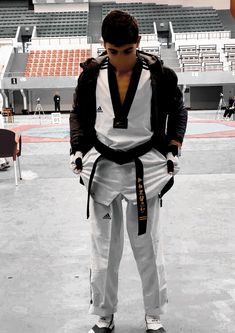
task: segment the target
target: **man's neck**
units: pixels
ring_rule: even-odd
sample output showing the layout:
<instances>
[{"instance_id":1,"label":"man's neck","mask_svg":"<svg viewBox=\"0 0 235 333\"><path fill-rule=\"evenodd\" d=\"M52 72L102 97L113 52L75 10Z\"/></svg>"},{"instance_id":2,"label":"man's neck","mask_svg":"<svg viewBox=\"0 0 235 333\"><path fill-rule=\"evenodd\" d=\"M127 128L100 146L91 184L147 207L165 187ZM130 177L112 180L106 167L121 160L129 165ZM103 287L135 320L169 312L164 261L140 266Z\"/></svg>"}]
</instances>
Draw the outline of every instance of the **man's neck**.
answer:
<instances>
[{"instance_id":1,"label":"man's neck","mask_svg":"<svg viewBox=\"0 0 235 333\"><path fill-rule=\"evenodd\" d=\"M116 76L120 77L127 76L131 76L131 75L133 71L133 69L128 69L130 70L117 70L116 72Z\"/></svg>"}]
</instances>

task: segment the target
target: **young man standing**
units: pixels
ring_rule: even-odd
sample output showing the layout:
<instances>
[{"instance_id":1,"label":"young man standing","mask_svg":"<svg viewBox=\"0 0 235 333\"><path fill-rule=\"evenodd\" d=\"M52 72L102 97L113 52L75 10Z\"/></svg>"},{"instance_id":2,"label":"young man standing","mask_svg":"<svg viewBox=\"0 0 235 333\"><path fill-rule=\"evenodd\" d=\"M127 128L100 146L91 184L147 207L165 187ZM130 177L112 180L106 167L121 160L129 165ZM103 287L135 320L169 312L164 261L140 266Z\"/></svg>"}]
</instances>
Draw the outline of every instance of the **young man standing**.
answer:
<instances>
[{"instance_id":1,"label":"young man standing","mask_svg":"<svg viewBox=\"0 0 235 333\"><path fill-rule=\"evenodd\" d=\"M164 67L157 57L138 51L140 39L136 20L128 14L119 10L108 13L102 24L102 36L106 53L95 59L89 59L82 65L83 71L78 80L73 109L70 116L71 154L71 165L75 173L80 174L82 181L88 189L88 204L87 211L91 226L91 236L92 252L90 276L91 291L90 314L98 315L99 319L89 333L111 333L114 327L114 314L117 310L118 273L123 247L123 214L122 199L126 200L126 225L131 245L142 283L145 313L146 333L160 333L165 331L160 321L160 315L164 312L167 302L166 286L159 223L159 209L163 195L173 183L173 176L178 170L177 156L184 137L187 120L187 113L184 107L181 93L177 85L177 77L173 71Z\"/></svg>"}]
</instances>

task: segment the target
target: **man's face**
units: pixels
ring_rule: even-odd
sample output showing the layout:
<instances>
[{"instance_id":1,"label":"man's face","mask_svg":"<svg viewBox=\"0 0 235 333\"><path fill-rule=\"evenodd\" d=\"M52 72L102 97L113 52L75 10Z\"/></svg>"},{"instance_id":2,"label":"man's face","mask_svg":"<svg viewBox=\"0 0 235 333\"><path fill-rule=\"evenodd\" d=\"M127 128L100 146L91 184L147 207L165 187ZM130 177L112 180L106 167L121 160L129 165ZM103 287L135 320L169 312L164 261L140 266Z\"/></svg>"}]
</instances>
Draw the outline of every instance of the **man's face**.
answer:
<instances>
[{"instance_id":1,"label":"man's face","mask_svg":"<svg viewBox=\"0 0 235 333\"><path fill-rule=\"evenodd\" d=\"M136 62L136 51L139 45L139 40L137 43L131 44L126 44L122 46L116 46L107 42L104 43L104 46L107 52L109 59L110 63L115 67L118 72L127 72L131 70L134 66Z\"/></svg>"}]
</instances>

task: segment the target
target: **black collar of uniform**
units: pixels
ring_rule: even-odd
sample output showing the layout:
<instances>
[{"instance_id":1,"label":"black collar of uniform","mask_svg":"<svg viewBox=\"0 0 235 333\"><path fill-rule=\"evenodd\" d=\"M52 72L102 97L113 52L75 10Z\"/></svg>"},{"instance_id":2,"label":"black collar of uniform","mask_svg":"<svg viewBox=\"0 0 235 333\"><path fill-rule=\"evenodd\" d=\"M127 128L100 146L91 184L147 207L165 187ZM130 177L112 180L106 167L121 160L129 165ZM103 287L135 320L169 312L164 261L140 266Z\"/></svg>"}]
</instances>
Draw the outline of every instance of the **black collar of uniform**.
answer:
<instances>
[{"instance_id":1,"label":"black collar of uniform","mask_svg":"<svg viewBox=\"0 0 235 333\"><path fill-rule=\"evenodd\" d=\"M142 69L142 63L141 59L138 57L132 73L129 85L123 104L121 103L117 82L115 71L116 70L114 66L109 63L108 66L108 78L111 98L115 117L117 119L123 120L127 119L132 103L133 102L138 85Z\"/></svg>"}]
</instances>

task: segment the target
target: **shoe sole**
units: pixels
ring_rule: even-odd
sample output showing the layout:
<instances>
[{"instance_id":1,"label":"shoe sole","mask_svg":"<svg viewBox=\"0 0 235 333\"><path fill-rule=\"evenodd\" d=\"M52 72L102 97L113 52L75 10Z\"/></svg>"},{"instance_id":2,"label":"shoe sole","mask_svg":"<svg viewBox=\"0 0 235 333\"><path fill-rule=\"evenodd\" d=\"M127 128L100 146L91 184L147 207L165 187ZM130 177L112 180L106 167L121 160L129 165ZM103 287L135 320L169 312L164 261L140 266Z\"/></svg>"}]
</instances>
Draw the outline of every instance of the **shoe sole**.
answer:
<instances>
[{"instance_id":1,"label":"shoe sole","mask_svg":"<svg viewBox=\"0 0 235 333\"><path fill-rule=\"evenodd\" d=\"M90 329L88 333L109 333L114 332L115 327L114 325L112 329L108 328L100 328L94 327L91 329Z\"/></svg>"},{"instance_id":2,"label":"shoe sole","mask_svg":"<svg viewBox=\"0 0 235 333\"><path fill-rule=\"evenodd\" d=\"M146 330L146 333L164 333L167 331L163 328L163 327L156 330L151 330L153 329Z\"/></svg>"}]
</instances>

